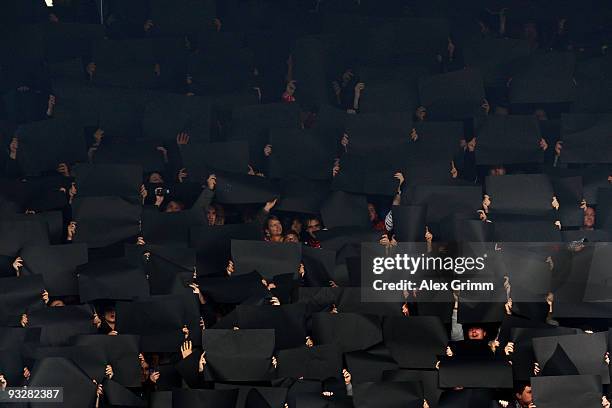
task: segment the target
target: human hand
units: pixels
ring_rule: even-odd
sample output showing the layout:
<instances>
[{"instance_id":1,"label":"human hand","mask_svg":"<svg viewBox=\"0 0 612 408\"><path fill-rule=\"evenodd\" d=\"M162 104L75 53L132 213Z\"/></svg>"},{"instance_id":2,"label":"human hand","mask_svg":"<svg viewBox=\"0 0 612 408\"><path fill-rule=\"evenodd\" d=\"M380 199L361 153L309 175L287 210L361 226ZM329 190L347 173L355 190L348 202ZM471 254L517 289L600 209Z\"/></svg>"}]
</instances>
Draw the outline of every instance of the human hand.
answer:
<instances>
[{"instance_id":1,"label":"human hand","mask_svg":"<svg viewBox=\"0 0 612 408\"><path fill-rule=\"evenodd\" d=\"M189 340L185 340L181 346L181 354L183 359L187 358L188 357L192 354L193 349L192 348L192 342Z\"/></svg>"}]
</instances>

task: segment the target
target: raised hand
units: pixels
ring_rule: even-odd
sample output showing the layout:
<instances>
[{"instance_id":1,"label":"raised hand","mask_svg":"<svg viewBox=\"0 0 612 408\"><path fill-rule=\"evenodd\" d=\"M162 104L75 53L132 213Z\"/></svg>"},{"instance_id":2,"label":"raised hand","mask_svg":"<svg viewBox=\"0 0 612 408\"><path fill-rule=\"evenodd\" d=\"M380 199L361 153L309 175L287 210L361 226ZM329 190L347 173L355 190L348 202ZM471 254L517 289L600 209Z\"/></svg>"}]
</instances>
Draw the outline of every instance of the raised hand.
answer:
<instances>
[{"instance_id":1,"label":"raised hand","mask_svg":"<svg viewBox=\"0 0 612 408\"><path fill-rule=\"evenodd\" d=\"M278 200L278 198L275 198L267 202L266 203L264 207L264 211L266 212L270 212L271 210L276 204Z\"/></svg>"},{"instance_id":2,"label":"raised hand","mask_svg":"<svg viewBox=\"0 0 612 408\"><path fill-rule=\"evenodd\" d=\"M93 146L97 146L96 147L100 145L104 137L104 135L105 133L103 129L99 128L94 132L93 139L94 137L94 141Z\"/></svg>"},{"instance_id":3,"label":"raised hand","mask_svg":"<svg viewBox=\"0 0 612 408\"><path fill-rule=\"evenodd\" d=\"M102 322L97 313L94 312L94 313L92 317L92 325L98 329L101 327L102 323Z\"/></svg>"},{"instance_id":4,"label":"raised hand","mask_svg":"<svg viewBox=\"0 0 612 408\"><path fill-rule=\"evenodd\" d=\"M185 168L181 168L178 173L177 178L177 180L180 182L178 183L183 183L188 176L187 169Z\"/></svg>"},{"instance_id":5,"label":"raised hand","mask_svg":"<svg viewBox=\"0 0 612 408\"><path fill-rule=\"evenodd\" d=\"M149 375L149 379L153 384L157 383L157 382L160 377L160 372L158 371L154 371Z\"/></svg>"},{"instance_id":6,"label":"raised hand","mask_svg":"<svg viewBox=\"0 0 612 408\"><path fill-rule=\"evenodd\" d=\"M455 166L454 160L451 160L451 168L450 173L452 178L455 179L458 177L458 171L456 167Z\"/></svg>"},{"instance_id":7,"label":"raised hand","mask_svg":"<svg viewBox=\"0 0 612 408\"><path fill-rule=\"evenodd\" d=\"M344 380L346 385L350 384L352 380L352 377L350 373L347 369L343 369L342 372Z\"/></svg>"},{"instance_id":8,"label":"raised hand","mask_svg":"<svg viewBox=\"0 0 612 408\"><path fill-rule=\"evenodd\" d=\"M112 367L109 363L105 368L105 376L110 379L114 376L114 372Z\"/></svg>"},{"instance_id":9,"label":"raised hand","mask_svg":"<svg viewBox=\"0 0 612 408\"><path fill-rule=\"evenodd\" d=\"M426 225L425 230L425 234L424 236L426 243L430 244L431 243L433 239L433 235L430 231Z\"/></svg>"},{"instance_id":10,"label":"raised hand","mask_svg":"<svg viewBox=\"0 0 612 408\"><path fill-rule=\"evenodd\" d=\"M53 114L56 103L56 98L54 95L50 94L48 99L47 112L47 116L52 116Z\"/></svg>"},{"instance_id":11,"label":"raised hand","mask_svg":"<svg viewBox=\"0 0 612 408\"><path fill-rule=\"evenodd\" d=\"M558 141L555 145L555 154L558 158L561 154L561 153L563 145L563 141Z\"/></svg>"},{"instance_id":12,"label":"raised hand","mask_svg":"<svg viewBox=\"0 0 612 408\"><path fill-rule=\"evenodd\" d=\"M551 205L555 210L559 210L560 206L558 200L556 196L553 196L552 198Z\"/></svg>"},{"instance_id":13,"label":"raised hand","mask_svg":"<svg viewBox=\"0 0 612 408\"><path fill-rule=\"evenodd\" d=\"M346 152L348 148L349 142L349 135L346 133L344 133L340 141L340 142L343 147L345 151Z\"/></svg>"},{"instance_id":14,"label":"raised hand","mask_svg":"<svg viewBox=\"0 0 612 408\"><path fill-rule=\"evenodd\" d=\"M265 157L269 157L272 153L272 146L271 144L267 144L264 148L263 152Z\"/></svg>"},{"instance_id":15,"label":"raised hand","mask_svg":"<svg viewBox=\"0 0 612 408\"><path fill-rule=\"evenodd\" d=\"M189 138L190 140L189 134L185 132L179 132L176 137L176 141L177 145L181 146L182 145L187 145L189 142Z\"/></svg>"},{"instance_id":16,"label":"raised hand","mask_svg":"<svg viewBox=\"0 0 612 408\"><path fill-rule=\"evenodd\" d=\"M192 346L192 342L189 340L185 340L181 346L181 354L183 359L184 359L188 357L192 354L193 351Z\"/></svg>"},{"instance_id":17,"label":"raised hand","mask_svg":"<svg viewBox=\"0 0 612 408\"><path fill-rule=\"evenodd\" d=\"M141 199L142 204L144 204L147 196L148 196L148 191L144 185L145 184L141 184L139 191Z\"/></svg>"},{"instance_id":18,"label":"raised hand","mask_svg":"<svg viewBox=\"0 0 612 408\"><path fill-rule=\"evenodd\" d=\"M71 221L68 226L67 229L67 241L72 241L76 232L76 228L77 224L75 221Z\"/></svg>"},{"instance_id":19,"label":"raised hand","mask_svg":"<svg viewBox=\"0 0 612 408\"><path fill-rule=\"evenodd\" d=\"M203 372L207 362L206 361L205 357L206 351L204 351L201 355L199 360L198 367L198 372L202 373Z\"/></svg>"},{"instance_id":20,"label":"raised hand","mask_svg":"<svg viewBox=\"0 0 612 408\"><path fill-rule=\"evenodd\" d=\"M16 275L19 276L20 276L20 268L23 267L23 260L21 257L17 257L12 264L13 269L16 271Z\"/></svg>"},{"instance_id":21,"label":"raised hand","mask_svg":"<svg viewBox=\"0 0 612 408\"><path fill-rule=\"evenodd\" d=\"M276 369L278 364L277 360L275 356L272 356L271 362L273 367Z\"/></svg>"},{"instance_id":22,"label":"raised hand","mask_svg":"<svg viewBox=\"0 0 612 408\"><path fill-rule=\"evenodd\" d=\"M338 159L337 158L334 162L332 169L332 176L335 177L339 174L341 168L340 167L340 160Z\"/></svg>"},{"instance_id":23,"label":"raised hand","mask_svg":"<svg viewBox=\"0 0 612 408\"><path fill-rule=\"evenodd\" d=\"M87 64L86 69L86 73L88 74L90 82L92 80L97 68L96 64L93 62L91 62Z\"/></svg>"},{"instance_id":24,"label":"raised hand","mask_svg":"<svg viewBox=\"0 0 612 408\"><path fill-rule=\"evenodd\" d=\"M15 160L16 160L18 148L19 146L19 142L17 137L13 137L9 146L9 155L10 159Z\"/></svg>"},{"instance_id":25,"label":"raised hand","mask_svg":"<svg viewBox=\"0 0 612 408\"><path fill-rule=\"evenodd\" d=\"M410 139L414 142L416 142L417 141L419 137L417 132L415 128L412 128L411 132L410 133Z\"/></svg>"},{"instance_id":26,"label":"raised hand","mask_svg":"<svg viewBox=\"0 0 612 408\"><path fill-rule=\"evenodd\" d=\"M144 32L148 32L153 28L154 24L152 20L150 19L149 19L144 22L143 27Z\"/></svg>"},{"instance_id":27,"label":"raised hand","mask_svg":"<svg viewBox=\"0 0 612 408\"><path fill-rule=\"evenodd\" d=\"M209 190L214 191L215 188L217 183L217 178L215 174L212 174L208 176L207 181L207 186Z\"/></svg>"},{"instance_id":28,"label":"raised hand","mask_svg":"<svg viewBox=\"0 0 612 408\"><path fill-rule=\"evenodd\" d=\"M505 312L507 315L511 315L512 313L512 309L513 303L511 298L509 298L507 302L506 302L504 306L505 310Z\"/></svg>"}]
</instances>

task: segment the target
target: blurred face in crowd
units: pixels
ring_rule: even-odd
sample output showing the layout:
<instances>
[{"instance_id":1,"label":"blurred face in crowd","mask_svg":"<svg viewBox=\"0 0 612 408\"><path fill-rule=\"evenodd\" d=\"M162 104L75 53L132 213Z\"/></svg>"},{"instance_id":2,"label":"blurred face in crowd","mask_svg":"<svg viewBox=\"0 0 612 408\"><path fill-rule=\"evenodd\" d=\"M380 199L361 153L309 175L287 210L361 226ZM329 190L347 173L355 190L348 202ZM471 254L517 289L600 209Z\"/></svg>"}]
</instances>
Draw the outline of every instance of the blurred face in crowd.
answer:
<instances>
[{"instance_id":1,"label":"blurred face in crowd","mask_svg":"<svg viewBox=\"0 0 612 408\"><path fill-rule=\"evenodd\" d=\"M351 69L349 69L345 71L342 76L342 81L343 85L345 85L349 83L353 77L353 73Z\"/></svg>"},{"instance_id":2,"label":"blurred face in crowd","mask_svg":"<svg viewBox=\"0 0 612 408\"><path fill-rule=\"evenodd\" d=\"M303 227L301 220L296 218L297 219L293 219L293 220L290 227L291 230L294 231L299 234L302 230L302 225Z\"/></svg>"},{"instance_id":3,"label":"blurred face in crowd","mask_svg":"<svg viewBox=\"0 0 612 408\"><path fill-rule=\"evenodd\" d=\"M468 338L471 340L484 340L486 336L486 332L483 328L479 327L470 327L468 331Z\"/></svg>"},{"instance_id":4,"label":"blurred face in crowd","mask_svg":"<svg viewBox=\"0 0 612 408\"><path fill-rule=\"evenodd\" d=\"M427 113L427 111L425 107L421 106L422 107L417 108L416 113L416 117L418 121L424 121L426 117Z\"/></svg>"},{"instance_id":5,"label":"blurred face in crowd","mask_svg":"<svg viewBox=\"0 0 612 408\"><path fill-rule=\"evenodd\" d=\"M491 168L489 174L492 176L499 176L506 175L506 171L505 167L501 166L496 166Z\"/></svg>"},{"instance_id":6,"label":"blurred face in crowd","mask_svg":"<svg viewBox=\"0 0 612 408\"><path fill-rule=\"evenodd\" d=\"M282 225L280 221L280 220L272 218L268 220L267 225L267 231L270 237L280 237L282 234Z\"/></svg>"},{"instance_id":7,"label":"blurred face in crowd","mask_svg":"<svg viewBox=\"0 0 612 408\"><path fill-rule=\"evenodd\" d=\"M160 173L154 172L155 173L151 173L148 179L149 183L152 184L163 184L164 182L163 178Z\"/></svg>"},{"instance_id":8,"label":"blurred face in crowd","mask_svg":"<svg viewBox=\"0 0 612 408\"><path fill-rule=\"evenodd\" d=\"M62 300L58 299L51 301L49 304L50 307L61 307L65 306L65 304Z\"/></svg>"},{"instance_id":9,"label":"blurred face in crowd","mask_svg":"<svg viewBox=\"0 0 612 408\"><path fill-rule=\"evenodd\" d=\"M115 310L113 309L109 309L105 311L104 316L105 321L110 324L114 324L116 321L116 317Z\"/></svg>"},{"instance_id":10,"label":"blurred face in crowd","mask_svg":"<svg viewBox=\"0 0 612 408\"><path fill-rule=\"evenodd\" d=\"M586 229L594 229L596 218L596 213L595 209L591 207L587 207L585 211L584 212L583 223L583 227Z\"/></svg>"},{"instance_id":11,"label":"blurred face in crowd","mask_svg":"<svg viewBox=\"0 0 612 408\"><path fill-rule=\"evenodd\" d=\"M526 386L522 392L520 394L518 393L515 394L516 399L522 407L529 407L529 405L533 402L531 386Z\"/></svg>"},{"instance_id":12,"label":"blurred face in crowd","mask_svg":"<svg viewBox=\"0 0 612 408\"><path fill-rule=\"evenodd\" d=\"M368 203L368 213L370 221L372 222L376 221L378 217L375 206L371 203Z\"/></svg>"},{"instance_id":13,"label":"blurred face in crowd","mask_svg":"<svg viewBox=\"0 0 612 408\"><path fill-rule=\"evenodd\" d=\"M300 242L297 233L294 232L296 231L292 231L288 233L287 233L284 238L284 242L298 243Z\"/></svg>"},{"instance_id":14,"label":"blurred face in crowd","mask_svg":"<svg viewBox=\"0 0 612 408\"><path fill-rule=\"evenodd\" d=\"M317 219L308 219L306 225L306 231L312 234L317 231L321 230L321 225L319 220Z\"/></svg>"},{"instance_id":15,"label":"blurred face in crowd","mask_svg":"<svg viewBox=\"0 0 612 408\"><path fill-rule=\"evenodd\" d=\"M184 208L183 204L179 202L173 200L169 202L165 210L165 212L179 212L183 210Z\"/></svg>"},{"instance_id":16,"label":"blurred face in crowd","mask_svg":"<svg viewBox=\"0 0 612 408\"><path fill-rule=\"evenodd\" d=\"M217 214L216 208L212 206L209 206L207 209L207 219L208 225L215 225Z\"/></svg>"}]
</instances>

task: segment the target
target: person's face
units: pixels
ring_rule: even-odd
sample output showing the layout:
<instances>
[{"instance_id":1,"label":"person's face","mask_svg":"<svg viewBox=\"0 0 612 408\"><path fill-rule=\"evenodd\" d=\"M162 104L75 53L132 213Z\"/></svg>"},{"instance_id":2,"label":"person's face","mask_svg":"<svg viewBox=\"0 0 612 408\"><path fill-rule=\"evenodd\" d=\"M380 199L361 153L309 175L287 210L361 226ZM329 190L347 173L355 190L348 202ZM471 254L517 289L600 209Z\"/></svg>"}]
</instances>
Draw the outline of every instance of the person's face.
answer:
<instances>
[{"instance_id":1,"label":"person's face","mask_svg":"<svg viewBox=\"0 0 612 408\"><path fill-rule=\"evenodd\" d=\"M342 76L342 80L344 85L348 84L351 80L353 76L352 70L349 69L344 72Z\"/></svg>"},{"instance_id":2,"label":"person's face","mask_svg":"<svg viewBox=\"0 0 612 408\"><path fill-rule=\"evenodd\" d=\"M468 338L471 340L484 340L486 335L486 331L482 328L478 327L470 327L468 331Z\"/></svg>"},{"instance_id":3,"label":"person's face","mask_svg":"<svg viewBox=\"0 0 612 408\"><path fill-rule=\"evenodd\" d=\"M268 221L268 232L270 236L278 236L282 235L282 225L280 221L278 220L273 219Z\"/></svg>"},{"instance_id":4,"label":"person's face","mask_svg":"<svg viewBox=\"0 0 612 408\"><path fill-rule=\"evenodd\" d=\"M583 226L586 228L594 228L595 224L596 217L596 213L594 209L590 207L588 207L584 212Z\"/></svg>"},{"instance_id":5,"label":"person's face","mask_svg":"<svg viewBox=\"0 0 612 408\"><path fill-rule=\"evenodd\" d=\"M170 201L167 206L165 210L165 212L179 212L183 210L182 205L175 201Z\"/></svg>"},{"instance_id":6,"label":"person's face","mask_svg":"<svg viewBox=\"0 0 612 408\"><path fill-rule=\"evenodd\" d=\"M477 143L476 137L475 137L471 139L467 144L468 151L472 152L475 150Z\"/></svg>"},{"instance_id":7,"label":"person's face","mask_svg":"<svg viewBox=\"0 0 612 408\"><path fill-rule=\"evenodd\" d=\"M533 401L532 394L532 390L530 386L526 386L522 393L518 394L517 392L515 395L517 400L521 405L523 407L528 407Z\"/></svg>"},{"instance_id":8,"label":"person's face","mask_svg":"<svg viewBox=\"0 0 612 408\"><path fill-rule=\"evenodd\" d=\"M208 225L214 225L216 220L216 209L213 207L209 207L207 210L207 217Z\"/></svg>"},{"instance_id":9,"label":"person's face","mask_svg":"<svg viewBox=\"0 0 612 408\"><path fill-rule=\"evenodd\" d=\"M116 310L113 309L105 311L104 316L105 321L109 323L115 323L116 316L115 311Z\"/></svg>"},{"instance_id":10,"label":"person's face","mask_svg":"<svg viewBox=\"0 0 612 408\"><path fill-rule=\"evenodd\" d=\"M313 233L320 230L321 229L321 225L319 221L315 219L313 219L307 221L306 229L309 233Z\"/></svg>"},{"instance_id":11,"label":"person's face","mask_svg":"<svg viewBox=\"0 0 612 408\"><path fill-rule=\"evenodd\" d=\"M298 219L294 219L291 224L291 228L290 229L298 233L298 234L301 233L302 229L302 222Z\"/></svg>"},{"instance_id":12,"label":"person's face","mask_svg":"<svg viewBox=\"0 0 612 408\"><path fill-rule=\"evenodd\" d=\"M424 121L426 117L427 112L425 108L423 107L419 107L416 111L416 116L419 121Z\"/></svg>"},{"instance_id":13,"label":"person's face","mask_svg":"<svg viewBox=\"0 0 612 408\"><path fill-rule=\"evenodd\" d=\"M490 169L490 175L493 176L501 176L506 174L506 170L504 167L500 166L496 167L494 167Z\"/></svg>"},{"instance_id":14,"label":"person's face","mask_svg":"<svg viewBox=\"0 0 612 408\"><path fill-rule=\"evenodd\" d=\"M154 172L149 177L149 183L154 184L163 184L164 182L163 178L161 175L161 174Z\"/></svg>"},{"instance_id":15,"label":"person's face","mask_svg":"<svg viewBox=\"0 0 612 408\"><path fill-rule=\"evenodd\" d=\"M61 307L65 306L65 304L62 300L56 299L58 300L54 300L48 305L51 307Z\"/></svg>"},{"instance_id":16,"label":"person's face","mask_svg":"<svg viewBox=\"0 0 612 408\"><path fill-rule=\"evenodd\" d=\"M299 239L297 235L292 233L291 234L287 234L284 239L285 242L296 243L300 242L299 241Z\"/></svg>"},{"instance_id":17,"label":"person's face","mask_svg":"<svg viewBox=\"0 0 612 408\"><path fill-rule=\"evenodd\" d=\"M373 204L369 203L368 204L368 213L370 221L373 222L377 219L377 215L375 206Z\"/></svg>"}]
</instances>

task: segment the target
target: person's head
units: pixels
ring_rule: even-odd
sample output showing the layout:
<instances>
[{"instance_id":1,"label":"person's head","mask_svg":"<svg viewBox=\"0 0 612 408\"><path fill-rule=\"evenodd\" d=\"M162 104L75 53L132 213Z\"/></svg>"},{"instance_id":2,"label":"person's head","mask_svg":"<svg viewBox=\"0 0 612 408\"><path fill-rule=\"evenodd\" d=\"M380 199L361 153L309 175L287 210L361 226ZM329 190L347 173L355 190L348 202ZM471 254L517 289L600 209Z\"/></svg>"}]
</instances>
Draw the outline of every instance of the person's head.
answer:
<instances>
[{"instance_id":1,"label":"person's head","mask_svg":"<svg viewBox=\"0 0 612 408\"><path fill-rule=\"evenodd\" d=\"M348 68L350 69L346 69L342 75L342 85L345 86L352 81L354 75L352 69Z\"/></svg>"},{"instance_id":2,"label":"person's head","mask_svg":"<svg viewBox=\"0 0 612 408\"><path fill-rule=\"evenodd\" d=\"M370 222L374 222L378 220L378 216L375 205L371 203L368 203L367 206L368 210L368 214Z\"/></svg>"},{"instance_id":3,"label":"person's head","mask_svg":"<svg viewBox=\"0 0 612 408\"><path fill-rule=\"evenodd\" d=\"M415 117L417 121L425 121L427 114L427 110L424 106L420 106L416 109L415 113Z\"/></svg>"},{"instance_id":4,"label":"person's head","mask_svg":"<svg viewBox=\"0 0 612 408\"><path fill-rule=\"evenodd\" d=\"M466 138L467 146L467 150L470 152L474 152L476 148L477 144L477 138L475 137L469 137L471 138Z\"/></svg>"},{"instance_id":5,"label":"person's head","mask_svg":"<svg viewBox=\"0 0 612 408\"><path fill-rule=\"evenodd\" d=\"M164 182L164 180L160 172L153 172L151 173L150 173L147 180L148 180L148 183L153 184L163 184Z\"/></svg>"},{"instance_id":6,"label":"person's head","mask_svg":"<svg viewBox=\"0 0 612 408\"><path fill-rule=\"evenodd\" d=\"M165 209L165 212L179 212L184 210L184 205L182 202L175 200L170 200L167 205Z\"/></svg>"},{"instance_id":7,"label":"person's head","mask_svg":"<svg viewBox=\"0 0 612 408\"><path fill-rule=\"evenodd\" d=\"M266 224L266 228L265 233L271 238L281 238L283 231L282 224L278 217L272 215L268 217Z\"/></svg>"},{"instance_id":8,"label":"person's head","mask_svg":"<svg viewBox=\"0 0 612 408\"><path fill-rule=\"evenodd\" d=\"M595 228L596 216L596 212L594 208L592 207L587 207L584 212L583 221L583 228L591 230Z\"/></svg>"},{"instance_id":9,"label":"person's head","mask_svg":"<svg viewBox=\"0 0 612 408\"><path fill-rule=\"evenodd\" d=\"M497 166L492 166L489 171L489 175L492 176L501 176L506 175L506 168L502 165L495 165Z\"/></svg>"},{"instance_id":10,"label":"person's head","mask_svg":"<svg viewBox=\"0 0 612 408\"><path fill-rule=\"evenodd\" d=\"M216 223L217 214L217 210L215 206L213 205L209 205L206 211L207 221L209 226L215 225Z\"/></svg>"},{"instance_id":11,"label":"person's head","mask_svg":"<svg viewBox=\"0 0 612 408\"><path fill-rule=\"evenodd\" d=\"M302 231L303 224L301 219L297 217L296 217L291 220L290 229L298 234L300 234Z\"/></svg>"},{"instance_id":12,"label":"person's head","mask_svg":"<svg viewBox=\"0 0 612 408\"><path fill-rule=\"evenodd\" d=\"M106 307L104 310L104 320L108 323L113 325L116 321L116 315L115 308L113 307Z\"/></svg>"},{"instance_id":13,"label":"person's head","mask_svg":"<svg viewBox=\"0 0 612 408\"><path fill-rule=\"evenodd\" d=\"M299 235L296 231L292 230L289 230L285 235L283 241L286 242L294 243L298 243L300 242Z\"/></svg>"},{"instance_id":14,"label":"person's head","mask_svg":"<svg viewBox=\"0 0 612 408\"><path fill-rule=\"evenodd\" d=\"M221 205L217 204L213 204L216 210L216 218L214 226L215 225L225 225L225 213L224 209Z\"/></svg>"},{"instance_id":15,"label":"person's head","mask_svg":"<svg viewBox=\"0 0 612 408\"><path fill-rule=\"evenodd\" d=\"M529 405L533 403L532 390L531 386L528 384L521 384L514 388L514 396L516 400L520 405L522 407L529 407Z\"/></svg>"},{"instance_id":16,"label":"person's head","mask_svg":"<svg viewBox=\"0 0 612 408\"><path fill-rule=\"evenodd\" d=\"M61 307L65 306L65 304L63 300L61 299L54 299L49 301L49 307Z\"/></svg>"},{"instance_id":17,"label":"person's head","mask_svg":"<svg viewBox=\"0 0 612 408\"><path fill-rule=\"evenodd\" d=\"M311 217L306 219L306 231L311 234L311 235L320 230L321 230L321 224L320 220L316 217Z\"/></svg>"},{"instance_id":18,"label":"person's head","mask_svg":"<svg viewBox=\"0 0 612 408\"><path fill-rule=\"evenodd\" d=\"M474 325L469 327L468 326L467 334L467 338L470 340L484 340L486 337L486 331L482 326Z\"/></svg>"}]
</instances>

